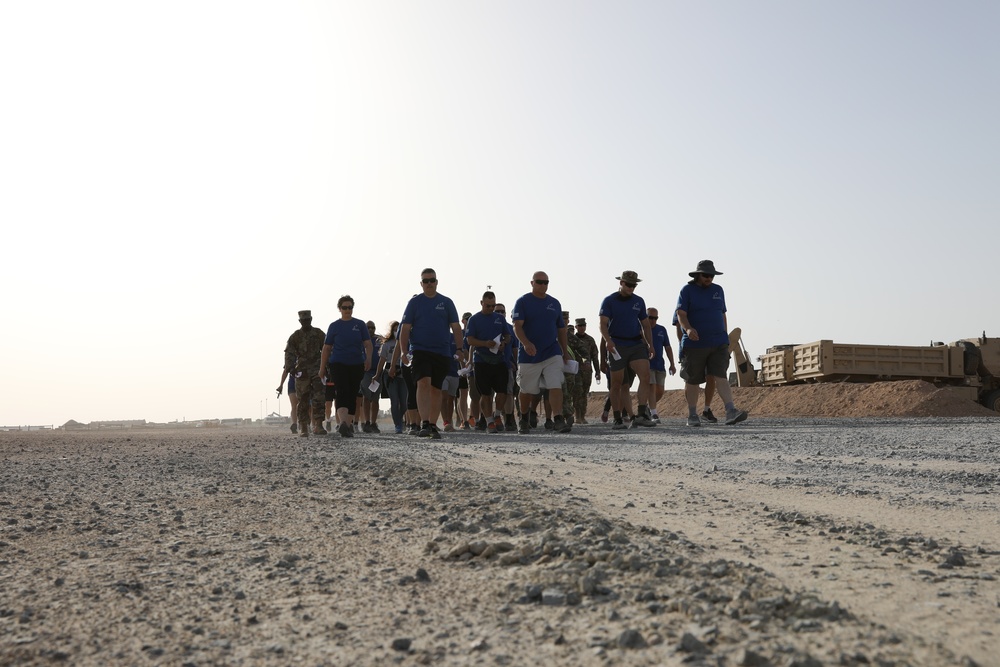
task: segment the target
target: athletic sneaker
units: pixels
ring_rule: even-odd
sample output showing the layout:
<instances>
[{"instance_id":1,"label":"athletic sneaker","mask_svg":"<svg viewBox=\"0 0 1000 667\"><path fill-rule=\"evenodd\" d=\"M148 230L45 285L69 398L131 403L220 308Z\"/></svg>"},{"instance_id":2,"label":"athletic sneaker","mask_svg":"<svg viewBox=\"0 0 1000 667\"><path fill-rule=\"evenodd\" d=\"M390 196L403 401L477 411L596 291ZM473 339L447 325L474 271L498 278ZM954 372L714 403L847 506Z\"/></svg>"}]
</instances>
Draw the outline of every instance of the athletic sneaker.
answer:
<instances>
[{"instance_id":1,"label":"athletic sneaker","mask_svg":"<svg viewBox=\"0 0 1000 667\"><path fill-rule=\"evenodd\" d=\"M660 417L655 413L651 413L650 417L653 422L657 424L661 423L660 421Z\"/></svg>"},{"instance_id":2,"label":"athletic sneaker","mask_svg":"<svg viewBox=\"0 0 1000 667\"><path fill-rule=\"evenodd\" d=\"M612 429L615 430L620 430L627 429L628 427L621 418L617 418L613 420Z\"/></svg>"},{"instance_id":3,"label":"athletic sneaker","mask_svg":"<svg viewBox=\"0 0 1000 667\"><path fill-rule=\"evenodd\" d=\"M365 433L370 433L371 431L370 423L366 422L362 423L362 431Z\"/></svg>"},{"instance_id":4,"label":"athletic sneaker","mask_svg":"<svg viewBox=\"0 0 1000 667\"><path fill-rule=\"evenodd\" d=\"M531 428L537 428L538 424L538 415L536 411L529 411L529 424Z\"/></svg>"},{"instance_id":5,"label":"athletic sneaker","mask_svg":"<svg viewBox=\"0 0 1000 667\"><path fill-rule=\"evenodd\" d=\"M444 431L447 432L453 432L456 430L453 425L449 422L445 422L444 425Z\"/></svg>"},{"instance_id":6,"label":"athletic sneaker","mask_svg":"<svg viewBox=\"0 0 1000 667\"><path fill-rule=\"evenodd\" d=\"M408 427L408 434L415 436L419 436L420 429L419 425L415 423L411 423Z\"/></svg>"},{"instance_id":7,"label":"athletic sneaker","mask_svg":"<svg viewBox=\"0 0 1000 667\"><path fill-rule=\"evenodd\" d=\"M403 432L403 428L400 426L396 426L395 429L395 433L398 434L402 434Z\"/></svg>"},{"instance_id":8,"label":"athletic sneaker","mask_svg":"<svg viewBox=\"0 0 1000 667\"><path fill-rule=\"evenodd\" d=\"M601 420L603 423L607 423L609 419L609 412L608 410L604 410L601 415Z\"/></svg>"},{"instance_id":9,"label":"athletic sneaker","mask_svg":"<svg viewBox=\"0 0 1000 667\"><path fill-rule=\"evenodd\" d=\"M692 427L700 427L701 421L698 415L690 415L687 419L687 426Z\"/></svg>"},{"instance_id":10,"label":"athletic sneaker","mask_svg":"<svg viewBox=\"0 0 1000 667\"><path fill-rule=\"evenodd\" d=\"M544 423L544 428L547 430L552 430L553 428L553 421L551 418L547 418Z\"/></svg>"},{"instance_id":11,"label":"athletic sneaker","mask_svg":"<svg viewBox=\"0 0 1000 667\"><path fill-rule=\"evenodd\" d=\"M649 427L653 427L657 425L650 419L644 415L640 414L635 417L632 422L632 427L634 428L638 426Z\"/></svg>"},{"instance_id":12,"label":"athletic sneaker","mask_svg":"<svg viewBox=\"0 0 1000 667\"><path fill-rule=\"evenodd\" d=\"M431 437L432 430L430 425L426 425L421 428L417 434L420 438L427 438Z\"/></svg>"},{"instance_id":13,"label":"athletic sneaker","mask_svg":"<svg viewBox=\"0 0 1000 667\"><path fill-rule=\"evenodd\" d=\"M558 433L568 433L571 429L571 425L567 423L565 419L561 416L557 416L554 420L552 430Z\"/></svg>"},{"instance_id":14,"label":"athletic sneaker","mask_svg":"<svg viewBox=\"0 0 1000 667\"><path fill-rule=\"evenodd\" d=\"M494 420L495 429L497 433L501 433L505 431L504 421L502 417L498 416Z\"/></svg>"},{"instance_id":15,"label":"athletic sneaker","mask_svg":"<svg viewBox=\"0 0 1000 667\"><path fill-rule=\"evenodd\" d=\"M526 416L522 416L519 423L518 432L520 434L526 434L530 433L530 419Z\"/></svg>"},{"instance_id":16,"label":"athletic sneaker","mask_svg":"<svg viewBox=\"0 0 1000 667\"><path fill-rule=\"evenodd\" d=\"M468 421L463 421L461 428L461 430L465 430L466 431L470 430L470 425Z\"/></svg>"},{"instance_id":17,"label":"athletic sneaker","mask_svg":"<svg viewBox=\"0 0 1000 667\"><path fill-rule=\"evenodd\" d=\"M353 429L345 422L341 422L338 428L338 431L341 436L345 438L353 437Z\"/></svg>"},{"instance_id":18,"label":"athletic sneaker","mask_svg":"<svg viewBox=\"0 0 1000 667\"><path fill-rule=\"evenodd\" d=\"M370 426L370 432L373 433L377 433L375 434L381 433L380 429L376 423L372 423Z\"/></svg>"},{"instance_id":19,"label":"athletic sneaker","mask_svg":"<svg viewBox=\"0 0 1000 667\"><path fill-rule=\"evenodd\" d=\"M477 431L487 431L487 422L485 417L481 416L479 420L476 422L475 429Z\"/></svg>"},{"instance_id":20,"label":"athletic sneaker","mask_svg":"<svg viewBox=\"0 0 1000 667\"><path fill-rule=\"evenodd\" d=\"M726 410L725 425L732 425L745 420L749 414L745 411L734 408L731 410Z\"/></svg>"},{"instance_id":21,"label":"athletic sneaker","mask_svg":"<svg viewBox=\"0 0 1000 667\"><path fill-rule=\"evenodd\" d=\"M701 415L702 419L708 422L713 423L717 423L718 419L714 415L710 407L706 407L703 411Z\"/></svg>"},{"instance_id":22,"label":"athletic sneaker","mask_svg":"<svg viewBox=\"0 0 1000 667\"><path fill-rule=\"evenodd\" d=\"M505 428L506 431L513 432L518 430L517 424L512 414L506 417Z\"/></svg>"},{"instance_id":23,"label":"athletic sneaker","mask_svg":"<svg viewBox=\"0 0 1000 667\"><path fill-rule=\"evenodd\" d=\"M496 424L495 420L490 420L487 425L487 432L491 434L496 434L497 432Z\"/></svg>"},{"instance_id":24,"label":"athletic sneaker","mask_svg":"<svg viewBox=\"0 0 1000 667\"><path fill-rule=\"evenodd\" d=\"M431 431L430 435L431 439L440 440L442 439L442 437L436 426L432 424L430 427Z\"/></svg>"}]
</instances>

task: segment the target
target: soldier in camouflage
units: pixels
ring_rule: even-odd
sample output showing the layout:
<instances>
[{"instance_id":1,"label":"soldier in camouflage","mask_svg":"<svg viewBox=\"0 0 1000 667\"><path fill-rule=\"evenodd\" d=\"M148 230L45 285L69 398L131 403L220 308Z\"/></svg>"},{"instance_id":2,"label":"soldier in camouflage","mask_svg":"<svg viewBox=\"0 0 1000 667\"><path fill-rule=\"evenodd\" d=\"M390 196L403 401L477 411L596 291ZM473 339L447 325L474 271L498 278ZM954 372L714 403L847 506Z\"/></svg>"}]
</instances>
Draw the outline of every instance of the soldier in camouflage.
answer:
<instances>
[{"instance_id":1,"label":"soldier in camouflage","mask_svg":"<svg viewBox=\"0 0 1000 667\"><path fill-rule=\"evenodd\" d=\"M565 381L563 387L564 402L563 405L563 413L567 423L573 425L577 410L578 392L578 378L577 374L564 373ZM563 319L567 327L567 339L570 356L575 360L580 362L580 351L578 347L575 343L576 337L573 332L573 327L569 324L570 320L568 311L562 311Z\"/></svg>"},{"instance_id":2,"label":"soldier in camouflage","mask_svg":"<svg viewBox=\"0 0 1000 667\"><path fill-rule=\"evenodd\" d=\"M571 348L578 351L577 358L580 363L580 372L577 378L577 393L573 400L576 408L577 421L582 424L587 424L585 417L591 385L594 378L600 378L599 357L599 349L594 338L586 333L587 324L585 318L576 318L575 323L575 333L568 336Z\"/></svg>"},{"instance_id":3,"label":"soldier in camouflage","mask_svg":"<svg viewBox=\"0 0 1000 667\"><path fill-rule=\"evenodd\" d=\"M326 335L324 331L312 326L311 310L303 310L298 312L301 328L292 333L286 344L284 370L294 375L296 379L296 393L298 398L297 415L300 437L308 437L309 433L310 413L312 416L313 430L316 435L323 435L327 433L322 424L325 406L325 387L319 376L322 350Z\"/></svg>"}]
</instances>

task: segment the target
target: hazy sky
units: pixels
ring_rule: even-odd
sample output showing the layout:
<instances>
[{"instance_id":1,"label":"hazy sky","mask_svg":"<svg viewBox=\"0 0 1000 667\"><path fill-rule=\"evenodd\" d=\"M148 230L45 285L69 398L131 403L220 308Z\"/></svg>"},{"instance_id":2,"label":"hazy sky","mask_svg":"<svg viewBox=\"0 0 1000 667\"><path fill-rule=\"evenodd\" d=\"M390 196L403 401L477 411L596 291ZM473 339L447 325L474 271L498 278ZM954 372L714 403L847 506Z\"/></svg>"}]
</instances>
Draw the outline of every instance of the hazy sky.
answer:
<instances>
[{"instance_id":1,"label":"hazy sky","mask_svg":"<svg viewBox=\"0 0 1000 667\"><path fill-rule=\"evenodd\" d=\"M638 270L645 301L668 313L698 259L713 258L726 288L730 326L741 326L752 359L771 345L819 340L916 345L1000 332L996 300L1000 157L1000 3L992 1L686 2L468 2L94 2L3 2L0 7L0 209L4 295L0 335L0 425L260 416L275 409L284 345L304 307L325 330L341 293L356 298L356 315L385 328L417 290L420 269L431 265L460 311L474 310L488 284L510 307L537 269L550 273L550 293L592 323L622 269Z\"/></svg>"}]
</instances>

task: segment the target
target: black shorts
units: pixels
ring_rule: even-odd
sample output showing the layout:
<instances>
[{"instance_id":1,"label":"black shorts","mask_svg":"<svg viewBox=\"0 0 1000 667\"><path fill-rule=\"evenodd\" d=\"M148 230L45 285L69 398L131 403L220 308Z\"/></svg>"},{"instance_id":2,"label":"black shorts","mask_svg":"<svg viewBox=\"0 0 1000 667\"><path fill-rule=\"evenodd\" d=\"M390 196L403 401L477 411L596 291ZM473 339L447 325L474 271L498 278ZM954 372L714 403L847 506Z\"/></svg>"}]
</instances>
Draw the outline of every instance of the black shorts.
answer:
<instances>
[{"instance_id":1,"label":"black shorts","mask_svg":"<svg viewBox=\"0 0 1000 667\"><path fill-rule=\"evenodd\" d=\"M700 385L706 381L706 376L710 375L726 381L730 359L730 351L728 343L720 346L707 348L685 348L681 361L680 377L688 384Z\"/></svg>"},{"instance_id":2,"label":"black shorts","mask_svg":"<svg viewBox=\"0 0 1000 667\"><path fill-rule=\"evenodd\" d=\"M335 401L336 397L336 389L335 385L331 385L327 384L329 385L325 385L325 402L331 402Z\"/></svg>"},{"instance_id":3,"label":"black shorts","mask_svg":"<svg viewBox=\"0 0 1000 667\"><path fill-rule=\"evenodd\" d=\"M508 387L509 373L505 364L495 364L483 362L478 362L474 364L476 385L481 395L486 395L494 393L503 394L508 393Z\"/></svg>"},{"instance_id":4,"label":"black shorts","mask_svg":"<svg viewBox=\"0 0 1000 667\"><path fill-rule=\"evenodd\" d=\"M429 377L431 385L437 389L441 389L444 379L448 373L450 365L450 360L445 356L422 350L413 350L413 356L412 365L414 381L418 382L425 377Z\"/></svg>"},{"instance_id":5,"label":"black shorts","mask_svg":"<svg viewBox=\"0 0 1000 667\"><path fill-rule=\"evenodd\" d=\"M335 385L339 388L335 404L337 409L346 408L351 415L355 414L357 401L364 370L364 364L347 364L333 363L331 368Z\"/></svg>"}]
</instances>

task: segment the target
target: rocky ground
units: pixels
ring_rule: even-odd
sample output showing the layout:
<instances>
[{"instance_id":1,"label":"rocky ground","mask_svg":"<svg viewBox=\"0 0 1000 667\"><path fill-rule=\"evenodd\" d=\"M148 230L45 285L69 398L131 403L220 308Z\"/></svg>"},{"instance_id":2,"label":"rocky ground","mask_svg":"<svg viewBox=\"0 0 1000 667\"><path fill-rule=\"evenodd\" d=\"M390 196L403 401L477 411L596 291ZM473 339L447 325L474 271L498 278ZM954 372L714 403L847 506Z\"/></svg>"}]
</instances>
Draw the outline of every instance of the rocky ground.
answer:
<instances>
[{"instance_id":1,"label":"rocky ground","mask_svg":"<svg viewBox=\"0 0 1000 667\"><path fill-rule=\"evenodd\" d=\"M1000 519L996 497L1000 475L1000 438L995 417L805 419L760 416L758 410L743 425L685 428L678 417L652 429L611 432L605 424L576 425L570 434L448 434L440 443L393 435L300 439L278 429L0 433L0 664L282 664L827 665L994 665L1000 652Z\"/></svg>"}]
</instances>

